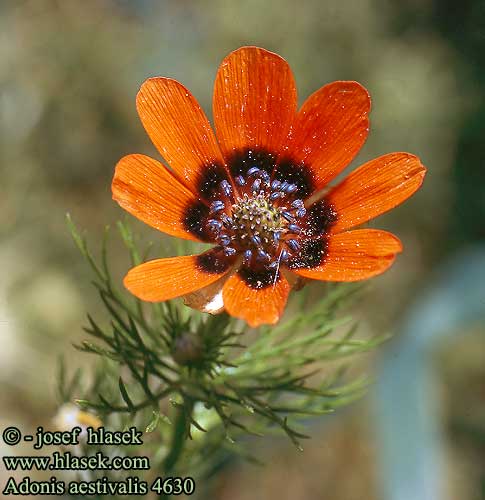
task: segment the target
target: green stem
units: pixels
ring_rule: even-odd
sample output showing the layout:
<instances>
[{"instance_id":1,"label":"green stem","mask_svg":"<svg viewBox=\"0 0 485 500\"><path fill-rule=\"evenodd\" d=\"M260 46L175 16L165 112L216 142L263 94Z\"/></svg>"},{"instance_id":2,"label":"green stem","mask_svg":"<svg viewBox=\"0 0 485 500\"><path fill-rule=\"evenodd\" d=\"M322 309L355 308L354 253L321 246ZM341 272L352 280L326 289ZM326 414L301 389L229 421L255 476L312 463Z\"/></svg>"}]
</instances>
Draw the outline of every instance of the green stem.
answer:
<instances>
[{"instance_id":1,"label":"green stem","mask_svg":"<svg viewBox=\"0 0 485 500\"><path fill-rule=\"evenodd\" d=\"M189 428L193 405L192 401L185 400L183 405L180 405L177 409L178 413L174 425L170 450L163 463L163 469L166 477L170 477L177 463L181 456L187 436L187 432ZM160 500L170 499L170 495L162 493L159 497Z\"/></svg>"}]
</instances>

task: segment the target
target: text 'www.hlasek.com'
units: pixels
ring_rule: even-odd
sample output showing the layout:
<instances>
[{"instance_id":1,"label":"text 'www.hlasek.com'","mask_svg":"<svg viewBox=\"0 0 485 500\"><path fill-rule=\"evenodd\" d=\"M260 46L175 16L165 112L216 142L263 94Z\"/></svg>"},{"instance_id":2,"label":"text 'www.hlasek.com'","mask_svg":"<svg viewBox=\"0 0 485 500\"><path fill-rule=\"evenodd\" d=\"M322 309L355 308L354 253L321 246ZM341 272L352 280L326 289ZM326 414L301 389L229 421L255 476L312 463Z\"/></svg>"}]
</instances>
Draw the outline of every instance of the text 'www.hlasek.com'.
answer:
<instances>
[{"instance_id":1,"label":"text 'www.hlasek.com'","mask_svg":"<svg viewBox=\"0 0 485 500\"><path fill-rule=\"evenodd\" d=\"M139 446L143 444L142 432L133 427L125 431L109 431L103 427L83 429L75 426L71 431L62 431L49 432L38 426L35 436L27 434L23 435L17 427L11 426L3 430L2 437L5 444L14 447L22 441L31 442L34 450L53 450L47 455L21 456L17 455L3 456L2 461L7 473L16 471L16 476L7 477L6 484L0 487L4 496L33 495L55 495L142 496L153 492L159 495L191 495L195 489L194 479L190 477L155 477L148 482L141 479L136 475L137 471L150 471L150 461L148 457L140 455L130 456L123 453L123 446ZM76 479L67 481L53 475L47 480L34 480L28 475L18 477L19 472L44 472L65 471L61 474L75 474ZM110 448L117 451L111 453Z\"/></svg>"}]
</instances>

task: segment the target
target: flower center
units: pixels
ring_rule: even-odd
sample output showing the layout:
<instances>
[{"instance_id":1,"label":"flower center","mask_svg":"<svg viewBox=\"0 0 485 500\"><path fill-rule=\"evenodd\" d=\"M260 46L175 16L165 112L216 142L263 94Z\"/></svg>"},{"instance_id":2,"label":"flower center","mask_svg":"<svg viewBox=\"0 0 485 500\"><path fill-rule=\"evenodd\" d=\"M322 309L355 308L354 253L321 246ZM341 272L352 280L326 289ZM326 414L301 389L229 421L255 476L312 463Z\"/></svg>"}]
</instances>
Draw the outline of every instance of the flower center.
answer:
<instances>
[{"instance_id":1,"label":"flower center","mask_svg":"<svg viewBox=\"0 0 485 500\"><path fill-rule=\"evenodd\" d=\"M231 185L226 181L222 181L220 186L221 198L211 202L211 217L207 223L217 242L224 248L224 252L229 256L242 253L244 265L261 265L265 267L277 268L281 262L287 261L290 255L300 249L298 238L302 228L297 223L306 213L303 200L295 199L296 185L276 180L271 181L267 171L252 166L244 177L240 175L235 178L235 186L238 192L234 198Z\"/></svg>"},{"instance_id":2,"label":"flower center","mask_svg":"<svg viewBox=\"0 0 485 500\"><path fill-rule=\"evenodd\" d=\"M248 243L254 243L250 236L257 236L257 242L266 245L272 245L276 234L280 233L284 230L286 225L282 217L280 209L274 206L267 195L262 191L255 196L249 196L246 192L240 200L232 206L232 218L234 222L234 234L241 246L248 246Z\"/></svg>"}]
</instances>

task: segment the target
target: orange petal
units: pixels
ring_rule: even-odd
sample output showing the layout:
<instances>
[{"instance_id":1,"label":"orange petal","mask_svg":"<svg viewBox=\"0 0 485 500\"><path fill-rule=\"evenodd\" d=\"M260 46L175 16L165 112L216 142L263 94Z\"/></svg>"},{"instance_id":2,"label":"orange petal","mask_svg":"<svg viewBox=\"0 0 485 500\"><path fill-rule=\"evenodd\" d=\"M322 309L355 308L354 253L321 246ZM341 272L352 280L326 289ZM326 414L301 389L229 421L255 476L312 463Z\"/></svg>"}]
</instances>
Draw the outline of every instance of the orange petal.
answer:
<instances>
[{"instance_id":1,"label":"orange petal","mask_svg":"<svg viewBox=\"0 0 485 500\"><path fill-rule=\"evenodd\" d=\"M313 182L313 190L321 188L336 176L351 162L366 140L369 128L368 115L370 108L370 98L366 89L357 82L349 81L336 81L321 88L307 99L298 113L293 128L291 140L288 147L288 161L297 165L305 165L309 171L309 176Z\"/></svg>"},{"instance_id":2,"label":"orange petal","mask_svg":"<svg viewBox=\"0 0 485 500\"><path fill-rule=\"evenodd\" d=\"M390 267L394 260L397 253L402 252L402 245L399 239L389 232L372 229L361 229L328 236L327 249L321 264L313 268L292 270L297 274L304 277L320 280L333 281L359 281L380 274Z\"/></svg>"},{"instance_id":3,"label":"orange petal","mask_svg":"<svg viewBox=\"0 0 485 500\"><path fill-rule=\"evenodd\" d=\"M173 79L158 77L146 80L141 87L137 97L137 109L142 122L149 136L169 165L186 184L198 194L208 181L216 177L227 178L223 160L209 121L193 96L183 85Z\"/></svg>"},{"instance_id":4,"label":"orange petal","mask_svg":"<svg viewBox=\"0 0 485 500\"><path fill-rule=\"evenodd\" d=\"M243 268L229 278L223 288L223 297L225 308L230 315L243 319L253 328L265 324L273 324L277 322L282 314L285 307L290 289L290 285L284 276L280 272L276 281L274 271L256 272Z\"/></svg>"},{"instance_id":5,"label":"orange petal","mask_svg":"<svg viewBox=\"0 0 485 500\"><path fill-rule=\"evenodd\" d=\"M153 302L164 301L185 295L207 286L216 281L230 270L235 260L225 257L219 249L212 249L202 254L153 260L137 266L129 271L124 280L124 285L129 291L142 300Z\"/></svg>"},{"instance_id":6,"label":"orange petal","mask_svg":"<svg viewBox=\"0 0 485 500\"><path fill-rule=\"evenodd\" d=\"M426 170L417 157L408 153L391 153L370 161L358 168L332 190L325 199L333 208L337 215L337 220L329 229L333 232L338 232L361 224L397 206L413 194L422 184Z\"/></svg>"},{"instance_id":7,"label":"orange petal","mask_svg":"<svg viewBox=\"0 0 485 500\"><path fill-rule=\"evenodd\" d=\"M216 76L213 103L213 110L216 132L224 157L228 160L234 152L248 149L261 150L277 155L286 142L287 136L296 112L297 98L295 82L290 68L286 61L276 54L257 47L243 47L228 55L223 61Z\"/></svg>"},{"instance_id":8,"label":"orange petal","mask_svg":"<svg viewBox=\"0 0 485 500\"><path fill-rule=\"evenodd\" d=\"M194 241L207 240L200 230L194 230L194 223L190 214L192 207L197 207L200 203L190 191L161 163L149 157L138 154L124 156L117 164L112 184L112 190L113 198L127 211L144 222L159 230L171 235ZM202 218L205 205L201 205L200 212Z\"/></svg>"}]
</instances>

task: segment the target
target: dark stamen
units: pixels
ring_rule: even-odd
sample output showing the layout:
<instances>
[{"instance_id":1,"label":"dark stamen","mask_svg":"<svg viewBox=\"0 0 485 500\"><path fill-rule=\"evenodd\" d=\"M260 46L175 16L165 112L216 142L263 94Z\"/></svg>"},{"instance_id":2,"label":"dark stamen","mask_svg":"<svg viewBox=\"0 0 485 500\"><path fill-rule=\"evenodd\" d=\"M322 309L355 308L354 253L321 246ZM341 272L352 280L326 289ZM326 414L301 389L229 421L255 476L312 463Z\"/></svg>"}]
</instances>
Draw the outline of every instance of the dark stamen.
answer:
<instances>
[{"instance_id":1,"label":"dark stamen","mask_svg":"<svg viewBox=\"0 0 485 500\"><path fill-rule=\"evenodd\" d=\"M231 239L228 235L224 234L219 237L219 241L222 246L227 246L231 243Z\"/></svg>"},{"instance_id":2,"label":"dark stamen","mask_svg":"<svg viewBox=\"0 0 485 500\"><path fill-rule=\"evenodd\" d=\"M233 224L233 219L226 214L223 214L221 217L222 222L226 228L232 228Z\"/></svg>"},{"instance_id":3,"label":"dark stamen","mask_svg":"<svg viewBox=\"0 0 485 500\"><path fill-rule=\"evenodd\" d=\"M224 209L225 207L224 202L220 200L216 200L211 203L210 208L211 212L217 212Z\"/></svg>"},{"instance_id":4,"label":"dark stamen","mask_svg":"<svg viewBox=\"0 0 485 500\"><path fill-rule=\"evenodd\" d=\"M243 261L245 264L249 264L252 258L252 251L249 249L248 249L244 251L243 257Z\"/></svg>"},{"instance_id":5,"label":"dark stamen","mask_svg":"<svg viewBox=\"0 0 485 500\"><path fill-rule=\"evenodd\" d=\"M260 176L263 181L266 185L268 185L270 180L270 175L265 170L261 170Z\"/></svg>"},{"instance_id":6,"label":"dark stamen","mask_svg":"<svg viewBox=\"0 0 485 500\"><path fill-rule=\"evenodd\" d=\"M298 251L300 248L300 246L297 240L291 239L286 241L287 245L294 251Z\"/></svg>"},{"instance_id":7,"label":"dark stamen","mask_svg":"<svg viewBox=\"0 0 485 500\"><path fill-rule=\"evenodd\" d=\"M222 182L221 180L220 186L225 195L229 197L231 195L232 191L232 190L231 186L227 180L223 180Z\"/></svg>"},{"instance_id":8,"label":"dark stamen","mask_svg":"<svg viewBox=\"0 0 485 500\"><path fill-rule=\"evenodd\" d=\"M261 249L258 249L257 256L258 260L263 261L269 261L270 259L270 257L268 253Z\"/></svg>"},{"instance_id":9,"label":"dark stamen","mask_svg":"<svg viewBox=\"0 0 485 500\"><path fill-rule=\"evenodd\" d=\"M210 229L217 232L221 230L222 228L222 223L219 221L215 219L209 219L207 223Z\"/></svg>"}]
</instances>

